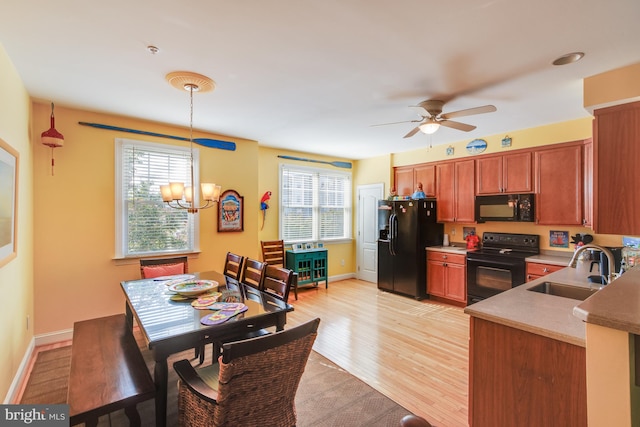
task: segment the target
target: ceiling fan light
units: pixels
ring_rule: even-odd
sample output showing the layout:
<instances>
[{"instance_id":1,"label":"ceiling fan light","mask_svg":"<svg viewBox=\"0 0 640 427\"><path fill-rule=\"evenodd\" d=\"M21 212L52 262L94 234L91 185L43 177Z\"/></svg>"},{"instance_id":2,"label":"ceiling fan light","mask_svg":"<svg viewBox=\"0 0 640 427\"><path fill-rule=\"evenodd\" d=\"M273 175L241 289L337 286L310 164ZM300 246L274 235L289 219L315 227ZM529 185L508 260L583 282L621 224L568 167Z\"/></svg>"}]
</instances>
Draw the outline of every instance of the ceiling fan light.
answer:
<instances>
[{"instance_id":1,"label":"ceiling fan light","mask_svg":"<svg viewBox=\"0 0 640 427\"><path fill-rule=\"evenodd\" d=\"M428 122L430 123L421 124L419 127L422 132L426 134L432 134L436 132L439 128L441 124L434 122Z\"/></svg>"}]
</instances>

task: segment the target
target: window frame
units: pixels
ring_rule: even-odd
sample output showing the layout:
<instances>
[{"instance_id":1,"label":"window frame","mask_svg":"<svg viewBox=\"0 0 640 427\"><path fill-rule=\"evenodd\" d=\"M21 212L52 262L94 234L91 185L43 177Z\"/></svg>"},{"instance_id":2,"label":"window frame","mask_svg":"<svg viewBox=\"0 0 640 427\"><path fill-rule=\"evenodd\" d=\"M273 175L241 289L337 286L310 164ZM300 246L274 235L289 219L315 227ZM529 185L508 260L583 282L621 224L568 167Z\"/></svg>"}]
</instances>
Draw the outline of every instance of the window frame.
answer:
<instances>
[{"instance_id":1,"label":"window frame","mask_svg":"<svg viewBox=\"0 0 640 427\"><path fill-rule=\"evenodd\" d=\"M132 146L139 149L178 155L191 154L191 148L181 146L122 138L115 138L115 145L115 219L115 259L136 258L151 256L159 256L189 253L195 253L200 251L199 240L200 236L198 214L188 214L191 246L184 249L129 253L128 248L127 210L124 195L125 190L123 181L124 151L125 146ZM194 181L194 188L199 188L199 148L193 148ZM195 191L194 200L198 205L199 191ZM168 182L159 182L157 185L168 184Z\"/></svg>"},{"instance_id":2,"label":"window frame","mask_svg":"<svg viewBox=\"0 0 640 427\"><path fill-rule=\"evenodd\" d=\"M278 176L280 196L279 197L279 238L285 241L286 244L313 242L334 243L342 243L351 241L353 238L353 181L352 172L331 170L326 168L321 168L295 165L288 163L280 163ZM283 175L285 169L293 171L298 171L302 173L310 173L314 175L313 196L313 224L312 239L284 240L284 217L283 212L285 207L283 204L283 196L285 191L283 187L284 182ZM319 237L320 225L318 212L320 208L319 201L320 190L317 182L321 176L340 176L346 178L348 184L345 189L344 202L343 208L346 212L345 224L345 232L343 237L328 239Z\"/></svg>"}]
</instances>

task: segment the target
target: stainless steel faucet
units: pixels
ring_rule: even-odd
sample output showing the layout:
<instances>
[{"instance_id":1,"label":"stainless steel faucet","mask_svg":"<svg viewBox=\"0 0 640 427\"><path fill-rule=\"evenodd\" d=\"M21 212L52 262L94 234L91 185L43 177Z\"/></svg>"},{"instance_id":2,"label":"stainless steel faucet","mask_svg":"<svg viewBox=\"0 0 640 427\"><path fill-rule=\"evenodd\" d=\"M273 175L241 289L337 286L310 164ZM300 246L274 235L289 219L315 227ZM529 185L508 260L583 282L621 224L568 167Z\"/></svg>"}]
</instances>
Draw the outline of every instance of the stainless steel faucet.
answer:
<instances>
[{"instance_id":1,"label":"stainless steel faucet","mask_svg":"<svg viewBox=\"0 0 640 427\"><path fill-rule=\"evenodd\" d=\"M604 277L607 284L611 283L615 278L615 270L614 256L612 252L607 248L592 244L588 244L580 247L576 249L568 265L568 266L572 268L576 268L578 258L583 251L590 249L595 249L600 251L602 255L606 256L608 264L608 274Z\"/></svg>"}]
</instances>

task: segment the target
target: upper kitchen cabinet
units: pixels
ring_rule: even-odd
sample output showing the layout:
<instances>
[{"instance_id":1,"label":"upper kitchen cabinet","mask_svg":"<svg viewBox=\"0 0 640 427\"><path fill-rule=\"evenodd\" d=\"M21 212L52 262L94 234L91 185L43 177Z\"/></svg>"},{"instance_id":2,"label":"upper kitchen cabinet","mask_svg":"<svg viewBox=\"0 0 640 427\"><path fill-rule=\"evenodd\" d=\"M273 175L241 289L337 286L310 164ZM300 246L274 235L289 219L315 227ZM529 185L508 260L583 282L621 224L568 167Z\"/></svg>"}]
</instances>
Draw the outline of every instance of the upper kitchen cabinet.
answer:
<instances>
[{"instance_id":1,"label":"upper kitchen cabinet","mask_svg":"<svg viewBox=\"0 0 640 427\"><path fill-rule=\"evenodd\" d=\"M437 218L438 222L450 222L471 223L475 222L474 202L475 200L475 159L441 163L436 166L436 176Z\"/></svg>"},{"instance_id":2,"label":"upper kitchen cabinet","mask_svg":"<svg viewBox=\"0 0 640 427\"><path fill-rule=\"evenodd\" d=\"M394 182L397 195L402 196L410 196L414 192L413 179L413 166L409 166L405 167L400 167L394 168Z\"/></svg>"},{"instance_id":3,"label":"upper kitchen cabinet","mask_svg":"<svg viewBox=\"0 0 640 427\"><path fill-rule=\"evenodd\" d=\"M524 152L482 157L476 159L476 194L481 195L504 193L530 193L533 191L532 168L532 155L530 151Z\"/></svg>"},{"instance_id":4,"label":"upper kitchen cabinet","mask_svg":"<svg viewBox=\"0 0 640 427\"><path fill-rule=\"evenodd\" d=\"M424 191L427 197L435 197L436 193L436 168L434 164L424 164L420 165L416 165L414 168L414 181L414 190L418 183L422 183Z\"/></svg>"},{"instance_id":5,"label":"upper kitchen cabinet","mask_svg":"<svg viewBox=\"0 0 640 427\"><path fill-rule=\"evenodd\" d=\"M417 164L417 165L398 167L394 168L394 181L397 194L401 196L409 196L413 194L417 187L418 183L422 183L424 191L427 197L435 197L436 193L435 176L436 178L435 165L433 164Z\"/></svg>"},{"instance_id":6,"label":"upper kitchen cabinet","mask_svg":"<svg viewBox=\"0 0 640 427\"><path fill-rule=\"evenodd\" d=\"M637 169L640 164L640 101L616 106L594 110L594 150L593 219L594 231L599 234L623 234L640 235L640 193L637 188L638 175Z\"/></svg>"},{"instance_id":7,"label":"upper kitchen cabinet","mask_svg":"<svg viewBox=\"0 0 640 427\"><path fill-rule=\"evenodd\" d=\"M543 225L583 225L583 170L582 166L583 158L583 140L570 143L560 144L548 149L537 149L534 153L535 185L535 191L537 195L536 206L536 223Z\"/></svg>"},{"instance_id":8,"label":"upper kitchen cabinet","mask_svg":"<svg viewBox=\"0 0 640 427\"><path fill-rule=\"evenodd\" d=\"M583 222L583 226L588 227L593 227L593 139L589 139L585 141L583 148Z\"/></svg>"}]
</instances>

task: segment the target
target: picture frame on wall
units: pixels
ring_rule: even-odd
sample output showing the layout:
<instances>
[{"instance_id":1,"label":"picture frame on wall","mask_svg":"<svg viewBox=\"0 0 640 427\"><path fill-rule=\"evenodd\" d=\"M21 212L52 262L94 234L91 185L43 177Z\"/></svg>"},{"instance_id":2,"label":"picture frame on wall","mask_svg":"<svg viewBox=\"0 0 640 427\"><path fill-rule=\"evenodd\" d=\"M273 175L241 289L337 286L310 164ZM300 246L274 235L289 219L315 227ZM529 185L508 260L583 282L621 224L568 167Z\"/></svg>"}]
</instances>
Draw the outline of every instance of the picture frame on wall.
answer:
<instances>
[{"instance_id":1,"label":"picture frame on wall","mask_svg":"<svg viewBox=\"0 0 640 427\"><path fill-rule=\"evenodd\" d=\"M0 267L6 264L17 256L17 206L18 184L19 160L19 153L5 141L0 138Z\"/></svg>"},{"instance_id":2,"label":"picture frame on wall","mask_svg":"<svg viewBox=\"0 0 640 427\"><path fill-rule=\"evenodd\" d=\"M243 231L244 215L244 207L243 196L234 190L229 189L223 192L220 197L218 209L218 232L238 232Z\"/></svg>"}]
</instances>

